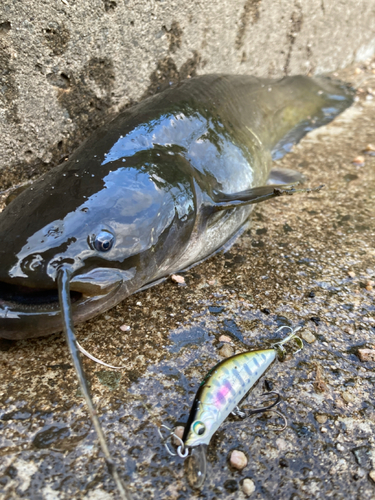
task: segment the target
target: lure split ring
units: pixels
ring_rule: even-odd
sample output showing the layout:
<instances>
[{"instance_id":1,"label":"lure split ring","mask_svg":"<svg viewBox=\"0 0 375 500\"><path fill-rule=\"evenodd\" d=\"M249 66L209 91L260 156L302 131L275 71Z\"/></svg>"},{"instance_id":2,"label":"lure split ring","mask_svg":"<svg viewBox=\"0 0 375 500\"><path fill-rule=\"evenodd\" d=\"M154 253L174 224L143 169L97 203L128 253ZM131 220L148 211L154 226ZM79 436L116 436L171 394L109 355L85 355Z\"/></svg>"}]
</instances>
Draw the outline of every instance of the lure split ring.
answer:
<instances>
[{"instance_id":1,"label":"lure split ring","mask_svg":"<svg viewBox=\"0 0 375 500\"><path fill-rule=\"evenodd\" d=\"M182 458L186 458L188 455L189 451L185 446L184 442L183 441L178 435L174 433L172 429L167 426L163 424L160 427L166 429L171 432L165 437L163 436L161 431L160 428L157 429L163 443L168 453L172 456L176 456L176 453L172 452L169 447L167 443L168 439L175 438L180 444L177 449L177 454Z\"/></svg>"}]
</instances>

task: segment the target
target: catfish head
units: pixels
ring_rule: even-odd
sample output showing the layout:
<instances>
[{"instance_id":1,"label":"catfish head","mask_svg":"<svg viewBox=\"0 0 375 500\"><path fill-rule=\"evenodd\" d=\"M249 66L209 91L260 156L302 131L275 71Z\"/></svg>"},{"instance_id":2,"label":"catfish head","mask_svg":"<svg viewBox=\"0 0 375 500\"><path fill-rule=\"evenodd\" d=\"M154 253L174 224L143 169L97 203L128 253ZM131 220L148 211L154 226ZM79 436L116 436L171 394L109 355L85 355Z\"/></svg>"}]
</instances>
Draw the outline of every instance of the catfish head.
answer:
<instances>
[{"instance_id":1,"label":"catfish head","mask_svg":"<svg viewBox=\"0 0 375 500\"><path fill-rule=\"evenodd\" d=\"M106 310L147 284L168 274L189 240L195 219L194 188L185 167L186 160L181 156L153 150L142 152L110 162L92 156L88 159L79 153L68 162L51 171L21 193L0 214L0 237L4 244L0 252L0 337L18 339L46 335L62 329L56 279L59 271L63 267L68 270L70 278L70 296L74 323L78 323Z\"/></svg>"}]
</instances>

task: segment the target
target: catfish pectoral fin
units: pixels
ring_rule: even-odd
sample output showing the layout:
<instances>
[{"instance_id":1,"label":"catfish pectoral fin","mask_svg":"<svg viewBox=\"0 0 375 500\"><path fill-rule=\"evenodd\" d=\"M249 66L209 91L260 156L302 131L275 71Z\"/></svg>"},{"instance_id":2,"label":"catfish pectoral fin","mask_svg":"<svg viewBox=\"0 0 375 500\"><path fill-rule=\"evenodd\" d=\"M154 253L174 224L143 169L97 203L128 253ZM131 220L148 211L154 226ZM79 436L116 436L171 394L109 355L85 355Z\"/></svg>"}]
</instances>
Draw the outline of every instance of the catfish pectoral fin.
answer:
<instances>
[{"instance_id":1,"label":"catfish pectoral fin","mask_svg":"<svg viewBox=\"0 0 375 500\"><path fill-rule=\"evenodd\" d=\"M269 178L267 184L270 185L292 185L301 184L306 181L306 177L301 173L297 171L291 169L285 168L272 168L270 172Z\"/></svg>"},{"instance_id":2,"label":"catfish pectoral fin","mask_svg":"<svg viewBox=\"0 0 375 500\"><path fill-rule=\"evenodd\" d=\"M275 197L285 195L291 195L297 192L305 192L318 191L323 188L323 185L313 188L296 189L293 184L285 184L281 185L271 185L258 187L231 194L219 193L215 193L214 200L214 204L207 207L207 211L212 213L214 212L236 208L247 205L262 202Z\"/></svg>"},{"instance_id":3,"label":"catfish pectoral fin","mask_svg":"<svg viewBox=\"0 0 375 500\"><path fill-rule=\"evenodd\" d=\"M83 293L85 295L90 296L105 295L122 285L122 283L134 277L136 271L135 268L125 271L107 268L96 268L89 272L84 274L74 276L70 282L70 286L71 290Z\"/></svg>"}]
</instances>

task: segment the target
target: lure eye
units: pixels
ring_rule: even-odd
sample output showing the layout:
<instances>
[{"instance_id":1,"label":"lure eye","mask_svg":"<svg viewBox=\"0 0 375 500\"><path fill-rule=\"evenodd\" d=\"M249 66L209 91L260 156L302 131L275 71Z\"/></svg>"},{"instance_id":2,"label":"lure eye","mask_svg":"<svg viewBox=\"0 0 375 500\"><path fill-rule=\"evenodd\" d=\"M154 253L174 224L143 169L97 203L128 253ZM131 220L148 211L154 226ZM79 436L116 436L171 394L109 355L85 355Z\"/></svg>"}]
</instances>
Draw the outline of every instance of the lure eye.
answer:
<instances>
[{"instance_id":1,"label":"lure eye","mask_svg":"<svg viewBox=\"0 0 375 500\"><path fill-rule=\"evenodd\" d=\"M206 429L206 428L205 424L199 421L197 421L193 424L192 428L193 432L198 435L200 436L203 435Z\"/></svg>"},{"instance_id":2,"label":"lure eye","mask_svg":"<svg viewBox=\"0 0 375 500\"><path fill-rule=\"evenodd\" d=\"M103 230L93 237L93 245L96 250L101 252L105 252L109 251L112 247L114 242L114 235L107 231Z\"/></svg>"}]
</instances>

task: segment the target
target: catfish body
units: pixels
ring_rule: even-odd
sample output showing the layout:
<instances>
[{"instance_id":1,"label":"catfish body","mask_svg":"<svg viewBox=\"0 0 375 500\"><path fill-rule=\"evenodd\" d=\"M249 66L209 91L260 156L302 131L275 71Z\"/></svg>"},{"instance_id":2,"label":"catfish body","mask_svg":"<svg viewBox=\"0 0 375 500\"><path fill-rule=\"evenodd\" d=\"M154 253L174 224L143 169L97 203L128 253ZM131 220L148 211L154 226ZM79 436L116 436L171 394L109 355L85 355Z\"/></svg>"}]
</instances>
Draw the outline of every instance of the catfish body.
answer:
<instances>
[{"instance_id":1,"label":"catfish body","mask_svg":"<svg viewBox=\"0 0 375 500\"><path fill-rule=\"evenodd\" d=\"M0 337L18 339L49 334L62 329L55 276L61 266L69 267L73 319L77 323L104 311L145 286L205 259L241 231L259 194L266 194L273 153L277 155L312 128L329 121L351 103L351 91L326 79L297 76L275 81L243 76L206 75L188 80L131 108L100 129L75 152L68 161L47 173L10 203L0 215L0 236L3 243L0 253ZM246 200L240 206L235 203L239 200Z\"/></svg>"}]
</instances>

